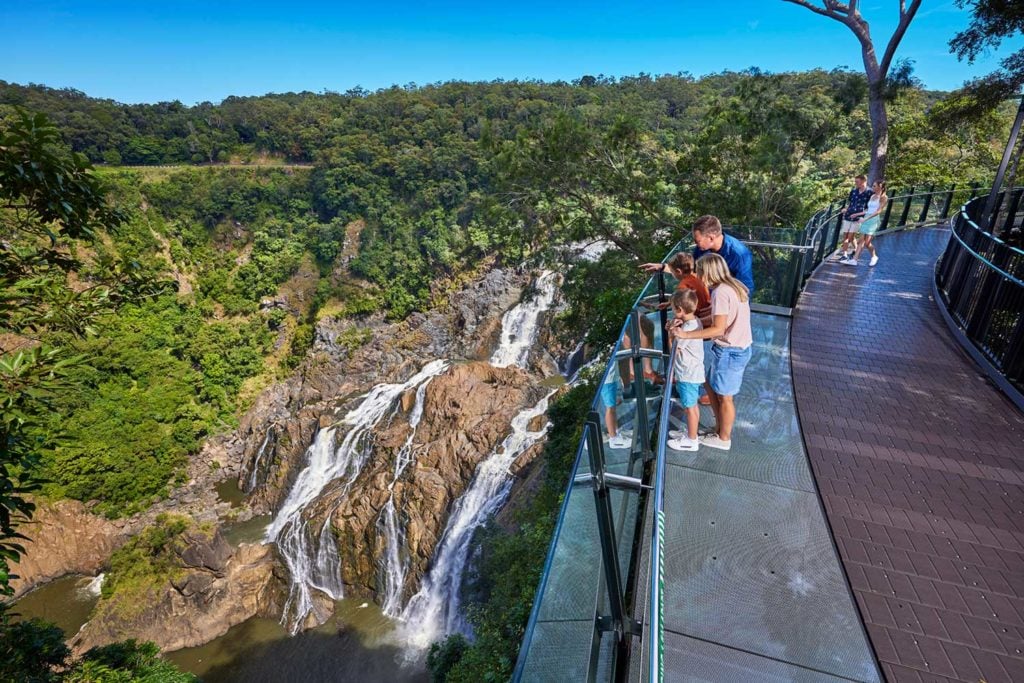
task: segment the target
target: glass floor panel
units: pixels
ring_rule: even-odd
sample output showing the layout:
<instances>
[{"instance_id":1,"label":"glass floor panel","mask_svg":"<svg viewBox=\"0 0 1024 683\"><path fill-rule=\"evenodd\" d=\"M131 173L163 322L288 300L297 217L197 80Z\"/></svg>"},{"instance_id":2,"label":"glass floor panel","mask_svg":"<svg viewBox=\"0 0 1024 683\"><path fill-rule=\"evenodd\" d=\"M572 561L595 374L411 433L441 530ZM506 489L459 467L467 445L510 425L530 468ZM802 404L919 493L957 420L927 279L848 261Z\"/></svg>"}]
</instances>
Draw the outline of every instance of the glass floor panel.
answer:
<instances>
[{"instance_id":1,"label":"glass floor panel","mask_svg":"<svg viewBox=\"0 0 1024 683\"><path fill-rule=\"evenodd\" d=\"M666 495L665 564L665 629L805 667L863 681L877 680L872 657L846 585L815 494L671 465L666 473Z\"/></svg>"},{"instance_id":2,"label":"glass floor panel","mask_svg":"<svg viewBox=\"0 0 1024 683\"><path fill-rule=\"evenodd\" d=\"M697 640L671 632L665 632L666 667L665 672L665 681L694 683L755 681L770 683L842 683L851 679L838 677L751 654L732 650L716 644Z\"/></svg>"},{"instance_id":3,"label":"glass floor panel","mask_svg":"<svg viewBox=\"0 0 1024 683\"><path fill-rule=\"evenodd\" d=\"M879 674L837 556L815 490L799 430L790 380L789 319L758 314L753 317L755 348L737 403L738 418L731 451L669 452L665 481L665 680L729 681L748 680L836 680L879 681ZM713 422L708 408L701 422Z\"/></svg>"},{"instance_id":4,"label":"glass floor panel","mask_svg":"<svg viewBox=\"0 0 1024 683\"><path fill-rule=\"evenodd\" d=\"M537 621L529 655L520 680L527 681L588 681L588 673L591 663L592 645L595 634L593 618L582 621Z\"/></svg>"}]
</instances>

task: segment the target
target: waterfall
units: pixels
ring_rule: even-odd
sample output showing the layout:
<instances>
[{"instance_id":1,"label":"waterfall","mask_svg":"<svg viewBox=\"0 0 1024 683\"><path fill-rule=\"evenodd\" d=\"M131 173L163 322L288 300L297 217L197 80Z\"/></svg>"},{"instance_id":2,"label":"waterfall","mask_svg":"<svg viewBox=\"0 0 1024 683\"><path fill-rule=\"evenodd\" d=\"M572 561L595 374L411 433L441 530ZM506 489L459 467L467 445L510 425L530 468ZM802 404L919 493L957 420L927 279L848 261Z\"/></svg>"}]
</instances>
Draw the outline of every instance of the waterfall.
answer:
<instances>
[{"instance_id":1,"label":"waterfall","mask_svg":"<svg viewBox=\"0 0 1024 683\"><path fill-rule=\"evenodd\" d=\"M343 597L339 557L328 514L313 540L314 533L303 515L305 508L315 501L330 483L343 479L342 498L355 481L372 450L369 438L373 430L401 394L444 371L448 366L448 361L438 359L428 363L415 375L404 383L376 385L363 399L358 406L345 415L339 425L321 429L305 454L306 464L266 532L266 541L275 542L291 576L291 585L282 620L290 625L293 633L300 629L305 618L314 610L312 589L318 589L335 600ZM338 426L348 429L339 445L335 445Z\"/></svg>"},{"instance_id":2,"label":"waterfall","mask_svg":"<svg viewBox=\"0 0 1024 683\"><path fill-rule=\"evenodd\" d=\"M248 484L248 492L251 492L255 489L260 463L270 440L271 435L273 431L273 426L267 428L266 434L258 451L251 472Z\"/></svg>"},{"instance_id":3,"label":"waterfall","mask_svg":"<svg viewBox=\"0 0 1024 683\"><path fill-rule=\"evenodd\" d=\"M415 458L413 443L417 428L422 418L426 388L430 382L429 378L417 388L414 405L408 420L411 430L405 442L396 456L394 475L389 486L390 494L378 520L378 531L384 537L386 546L382 561L383 565L381 571L384 581L385 592L382 606L384 614L390 617L396 617L400 614L402 605L402 594L408 569L409 559L405 550L405 534L399 523L394 503L394 486L405 469Z\"/></svg>"},{"instance_id":4,"label":"waterfall","mask_svg":"<svg viewBox=\"0 0 1024 683\"><path fill-rule=\"evenodd\" d=\"M511 475L508 468L517 457L543 438L551 426L548 422L538 431L529 431L528 426L532 420L546 412L551 391L533 407L524 410L513 418L510 435L478 465L471 484L454 505L428 574L424 577L420 590L410 600L401 615L403 641L419 650L426 648L442 634L468 631L460 613L460 588L473 534L504 503L511 488Z\"/></svg>"},{"instance_id":5,"label":"waterfall","mask_svg":"<svg viewBox=\"0 0 1024 683\"><path fill-rule=\"evenodd\" d=\"M105 576L103 572L94 577L79 583L78 590L80 594L95 597L100 595Z\"/></svg>"},{"instance_id":6,"label":"waterfall","mask_svg":"<svg viewBox=\"0 0 1024 683\"><path fill-rule=\"evenodd\" d=\"M518 304L503 315L501 337L500 343L490 359L490 363L497 367L506 367L514 365L524 366L538 334L540 315L553 305L557 289L557 274L552 271L544 271L538 278L535 284L538 290L532 298Z\"/></svg>"}]
</instances>

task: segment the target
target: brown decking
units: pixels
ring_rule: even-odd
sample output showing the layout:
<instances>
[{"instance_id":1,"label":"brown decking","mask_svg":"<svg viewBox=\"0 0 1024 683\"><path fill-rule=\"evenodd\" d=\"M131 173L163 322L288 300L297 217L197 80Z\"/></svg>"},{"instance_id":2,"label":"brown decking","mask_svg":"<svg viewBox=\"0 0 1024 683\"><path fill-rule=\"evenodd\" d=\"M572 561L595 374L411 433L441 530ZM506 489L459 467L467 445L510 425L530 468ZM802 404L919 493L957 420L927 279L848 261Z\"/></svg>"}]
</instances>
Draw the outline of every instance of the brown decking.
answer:
<instances>
[{"instance_id":1,"label":"brown decking","mask_svg":"<svg viewBox=\"0 0 1024 683\"><path fill-rule=\"evenodd\" d=\"M952 337L931 297L933 266L950 234L947 230L921 229L879 238L880 263L874 268L825 264L810 281L797 306L792 333L792 361L797 407L813 470L842 559L883 671L891 681L1024 681L1024 416L983 375Z\"/></svg>"}]
</instances>

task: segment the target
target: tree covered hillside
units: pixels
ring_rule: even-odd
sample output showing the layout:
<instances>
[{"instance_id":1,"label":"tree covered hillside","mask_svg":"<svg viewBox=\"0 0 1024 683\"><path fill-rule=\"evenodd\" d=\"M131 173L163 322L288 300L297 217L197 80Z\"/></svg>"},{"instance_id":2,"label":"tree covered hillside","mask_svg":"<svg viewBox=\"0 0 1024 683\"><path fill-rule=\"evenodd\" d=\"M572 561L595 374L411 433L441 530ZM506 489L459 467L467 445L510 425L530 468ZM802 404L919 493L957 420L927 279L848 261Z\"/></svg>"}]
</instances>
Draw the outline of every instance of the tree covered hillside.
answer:
<instances>
[{"instance_id":1,"label":"tree covered hillside","mask_svg":"<svg viewBox=\"0 0 1024 683\"><path fill-rule=\"evenodd\" d=\"M100 500L110 515L133 511L163 493L206 435L228 428L261 388L297 364L311 344L317 315L361 316L381 309L395 319L443 299L445 283L494 260L515 264L567 242L608 238L620 246L598 263L571 268L566 290L574 305L561 322L565 335L601 337L615 323L639 279L635 260L659 257L696 215L713 211L732 224L794 225L835 196L866 163L869 141L863 76L846 71L767 74L754 71L694 79L684 75L611 79L585 77L572 84L528 82L456 83L344 93L266 95L187 107L180 104L124 105L68 90L0 83L0 124L26 109L52 118L67 146L97 162L125 219L120 227L87 244L71 239L64 246L82 257L81 282L118 263L151 277L175 279L178 289L126 306L98 322L93 334L73 345L96 362L78 378L83 390L61 394L48 426L44 462L51 495ZM998 113L976 124L938 128L929 118L943 103L911 84L892 95L893 143L890 184L986 180L1008 121ZM171 168L120 168L120 164L177 164ZM284 161L307 163L308 167L266 165Z\"/></svg>"}]
</instances>

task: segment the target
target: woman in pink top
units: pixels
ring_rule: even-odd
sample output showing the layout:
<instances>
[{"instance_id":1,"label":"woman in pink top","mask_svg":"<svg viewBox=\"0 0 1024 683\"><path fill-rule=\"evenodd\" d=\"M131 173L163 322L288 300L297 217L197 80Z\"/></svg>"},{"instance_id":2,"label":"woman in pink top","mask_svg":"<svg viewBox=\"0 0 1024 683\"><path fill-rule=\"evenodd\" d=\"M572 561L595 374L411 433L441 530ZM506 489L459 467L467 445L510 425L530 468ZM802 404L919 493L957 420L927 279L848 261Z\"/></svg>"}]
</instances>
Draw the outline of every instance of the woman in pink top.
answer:
<instances>
[{"instance_id":1,"label":"woman in pink top","mask_svg":"<svg viewBox=\"0 0 1024 683\"><path fill-rule=\"evenodd\" d=\"M679 327L672 328L672 333L679 339L712 339L712 366L705 385L716 420L717 434L709 435L701 439L702 445L725 450L731 449L732 430L736 417L734 397L740 390L744 371L752 355L751 315L748 291L745 285L731 275L725 260L719 254L709 253L697 260L696 271L711 292L711 315L702 330L684 331Z\"/></svg>"}]
</instances>

